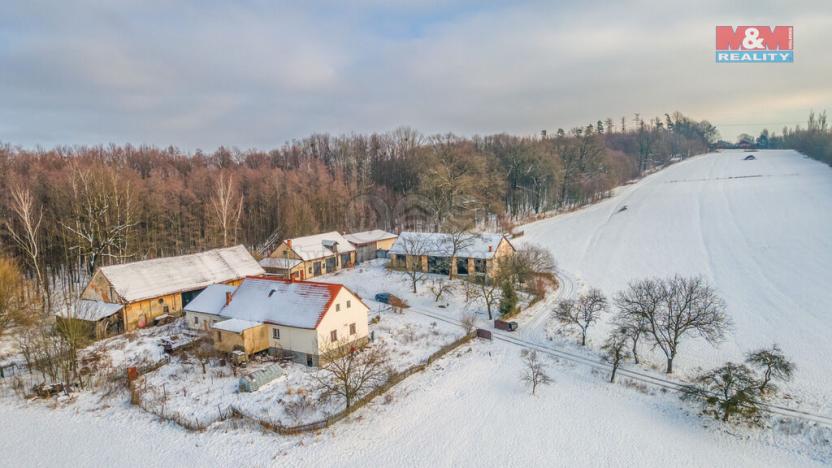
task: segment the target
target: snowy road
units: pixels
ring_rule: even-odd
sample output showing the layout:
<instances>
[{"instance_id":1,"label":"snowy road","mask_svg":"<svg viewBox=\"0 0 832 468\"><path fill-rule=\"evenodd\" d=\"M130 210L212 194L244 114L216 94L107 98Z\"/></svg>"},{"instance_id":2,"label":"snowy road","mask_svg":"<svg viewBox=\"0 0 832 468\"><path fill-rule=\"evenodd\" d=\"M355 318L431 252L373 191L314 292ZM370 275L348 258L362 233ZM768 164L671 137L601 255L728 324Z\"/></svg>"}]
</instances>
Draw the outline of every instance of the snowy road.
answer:
<instances>
[{"instance_id":1,"label":"snowy road","mask_svg":"<svg viewBox=\"0 0 832 468\"><path fill-rule=\"evenodd\" d=\"M717 350L699 341L683 344L678 361L681 373L696 366L711 366L729 359L740 360L745 351L776 342L796 361L799 369L794 387L818 402L828 396L832 385L832 363L827 359L832 352L832 297L829 280L832 272L832 169L792 151L760 151L755 161L743 161L745 153L731 152L699 156L670 167L618 191L614 197L586 209L527 225L521 242L533 242L549 248L554 253L563 277L578 290L595 285L610 295L626 286L629 280L652 276L703 274L725 298L735 326L729 339ZM602 341L608 329L602 325L589 333L597 345Z\"/></svg>"}]
</instances>

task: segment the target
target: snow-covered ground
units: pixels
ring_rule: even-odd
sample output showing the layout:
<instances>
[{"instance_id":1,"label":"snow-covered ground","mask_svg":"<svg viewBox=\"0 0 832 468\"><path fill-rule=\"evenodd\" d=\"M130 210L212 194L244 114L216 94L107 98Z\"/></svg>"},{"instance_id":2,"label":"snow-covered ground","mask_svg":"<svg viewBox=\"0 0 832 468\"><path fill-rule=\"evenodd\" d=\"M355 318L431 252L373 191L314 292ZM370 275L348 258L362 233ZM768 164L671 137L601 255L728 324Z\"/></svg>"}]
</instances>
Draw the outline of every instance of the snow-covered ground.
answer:
<instances>
[{"instance_id":1,"label":"snow-covered ground","mask_svg":"<svg viewBox=\"0 0 832 468\"><path fill-rule=\"evenodd\" d=\"M549 248L556 257L567 295L589 286L599 287L611 296L633 279L673 275L703 275L722 294L735 325L726 342L716 349L700 341L684 343L676 362L679 374L696 366L711 367L727 360L742 360L744 352L777 342L799 367L794 384L788 388L818 402L828 400L832 391L832 365L828 358L832 351L832 295L829 278L832 271L832 169L794 151L756 151L757 160L744 162L745 152L726 152L695 157L660 171L635 184L621 188L614 197L579 211L526 225L522 242L532 242ZM589 332L597 347L608 330L603 324Z\"/></svg>"},{"instance_id":2,"label":"snow-covered ground","mask_svg":"<svg viewBox=\"0 0 832 468\"><path fill-rule=\"evenodd\" d=\"M193 466L541 466L819 466L832 463L832 429L796 423L776 423L774 429L748 429L726 426L696 415L697 407L680 401L676 395L626 382L608 384L605 376L586 367L542 357L554 382L532 398L521 381L520 347L504 342L474 341L433 364L426 372L414 375L345 420L317 433L287 437L225 422L199 433L189 433L128 406L122 397L96 401L87 396L53 411L40 402L0 401L0 452L12 466ZM574 294L589 283L611 294L633 278L677 273L706 275L724 296L737 326L727 342L716 351L694 342L685 344L678 359L680 372L740 357L747 349L777 341L801 368L792 390L819 398L829 393L830 366L822 361L830 350L830 296L822 289L832 254L832 170L791 152L763 152L756 161L743 162L738 153L701 156L673 166L621 190L613 198L583 210L526 226L523 241L549 245L559 262L564 295ZM348 284L374 309L381 306L371 300L377 291L395 292L414 306L403 315L414 321L422 312L456 318L481 307L466 307L459 293L435 304L424 283L418 296L409 293L403 275L371 265L320 279ZM551 345L545 334L553 297L522 312L520 337ZM596 347L605 330L602 325L590 333Z\"/></svg>"},{"instance_id":3,"label":"snow-covered ground","mask_svg":"<svg viewBox=\"0 0 832 468\"><path fill-rule=\"evenodd\" d=\"M0 418L4 421L0 449L10 466L56 466L97 467L104 463L110 466L178 467L183 466L367 466L695 466L700 467L820 466L831 457L829 445L817 440L813 459L807 456L807 437L761 431L735 435L708 426L708 422L681 409L677 396L645 393L627 386L606 384L603 376L544 358L555 381L532 398L519 380L520 353L516 347L502 342L476 342L435 363L430 369L394 387L392 401L381 398L334 427L311 435L286 437L226 424L191 434L121 404L92 412L79 405L52 411L39 404L0 404Z\"/></svg>"}]
</instances>

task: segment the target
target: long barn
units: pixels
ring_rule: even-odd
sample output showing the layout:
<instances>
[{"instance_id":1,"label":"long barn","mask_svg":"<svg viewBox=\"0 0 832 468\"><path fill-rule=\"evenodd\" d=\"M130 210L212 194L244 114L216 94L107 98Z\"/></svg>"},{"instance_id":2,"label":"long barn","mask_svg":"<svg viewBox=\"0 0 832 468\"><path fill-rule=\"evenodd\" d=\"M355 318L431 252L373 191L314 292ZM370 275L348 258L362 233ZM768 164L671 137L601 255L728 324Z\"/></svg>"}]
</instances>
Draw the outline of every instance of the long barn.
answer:
<instances>
[{"instance_id":1,"label":"long barn","mask_svg":"<svg viewBox=\"0 0 832 468\"><path fill-rule=\"evenodd\" d=\"M147 326L162 315L181 315L183 308L209 285L217 284L238 285L245 276L262 275L264 271L242 244L234 247L216 249L195 254L155 259L102 267L97 270L82 293L78 310L71 318L94 323L95 337L99 338Z\"/></svg>"}]
</instances>

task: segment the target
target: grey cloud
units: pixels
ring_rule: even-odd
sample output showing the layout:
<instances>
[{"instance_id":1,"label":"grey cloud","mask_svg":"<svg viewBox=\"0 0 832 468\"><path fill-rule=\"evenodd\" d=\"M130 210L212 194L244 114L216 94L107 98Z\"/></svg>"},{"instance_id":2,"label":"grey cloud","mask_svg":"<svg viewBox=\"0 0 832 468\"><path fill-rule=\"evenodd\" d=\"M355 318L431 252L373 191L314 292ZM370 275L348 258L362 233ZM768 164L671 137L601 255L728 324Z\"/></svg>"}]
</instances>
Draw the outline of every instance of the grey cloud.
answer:
<instances>
[{"instance_id":1,"label":"grey cloud","mask_svg":"<svg viewBox=\"0 0 832 468\"><path fill-rule=\"evenodd\" d=\"M408 124L427 132L485 133L503 131L531 134L543 128L570 127L609 116L656 115L675 109L720 123L802 121L810 108L823 109L832 103L827 83L832 62L824 31L832 19L829 2L757 2L751 10L711 0L693 6L688 2L599 2L566 3L530 1L513 3L449 2L405 2L394 6L369 0L347 6L340 2L277 3L253 1L235 3L186 1L171 2L55 3L13 1L0 21L0 140L23 145L128 142L210 149L222 144L266 148L318 131L338 133L381 131ZM790 65L720 65L713 63L714 26L718 24L746 24L757 22L795 25L797 63ZM721 128L725 137L760 128L731 125Z\"/></svg>"}]
</instances>

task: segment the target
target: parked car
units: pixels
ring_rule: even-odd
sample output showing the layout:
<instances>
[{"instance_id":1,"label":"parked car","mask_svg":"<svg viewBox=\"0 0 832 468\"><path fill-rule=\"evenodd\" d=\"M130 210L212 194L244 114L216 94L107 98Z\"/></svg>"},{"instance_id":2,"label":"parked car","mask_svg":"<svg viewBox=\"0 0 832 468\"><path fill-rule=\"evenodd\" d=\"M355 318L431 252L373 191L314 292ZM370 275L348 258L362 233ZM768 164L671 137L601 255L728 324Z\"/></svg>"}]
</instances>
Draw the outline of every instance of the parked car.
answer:
<instances>
[{"instance_id":1,"label":"parked car","mask_svg":"<svg viewBox=\"0 0 832 468\"><path fill-rule=\"evenodd\" d=\"M518 326L517 321L506 321L498 319L493 322L496 329L507 331L513 331L517 330Z\"/></svg>"},{"instance_id":2,"label":"parked car","mask_svg":"<svg viewBox=\"0 0 832 468\"><path fill-rule=\"evenodd\" d=\"M374 297L375 301L387 304L397 309L407 308L408 304L400 298L390 293L383 292L385 293L377 293Z\"/></svg>"}]
</instances>

